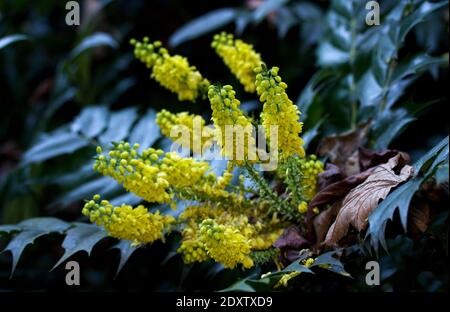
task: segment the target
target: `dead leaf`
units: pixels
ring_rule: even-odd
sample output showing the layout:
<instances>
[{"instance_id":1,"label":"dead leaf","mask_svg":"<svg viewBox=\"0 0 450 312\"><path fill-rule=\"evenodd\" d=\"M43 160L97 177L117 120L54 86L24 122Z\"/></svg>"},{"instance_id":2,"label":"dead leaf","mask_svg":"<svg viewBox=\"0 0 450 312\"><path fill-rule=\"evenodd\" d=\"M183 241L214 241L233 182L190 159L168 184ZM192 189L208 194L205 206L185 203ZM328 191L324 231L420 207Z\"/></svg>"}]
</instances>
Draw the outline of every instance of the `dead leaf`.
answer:
<instances>
[{"instance_id":1,"label":"dead leaf","mask_svg":"<svg viewBox=\"0 0 450 312\"><path fill-rule=\"evenodd\" d=\"M327 163L325 169L322 173L319 173L317 182L318 190L321 190L331 184L339 181L345 178L342 173L340 169L336 165L329 163Z\"/></svg>"},{"instance_id":2,"label":"dead leaf","mask_svg":"<svg viewBox=\"0 0 450 312\"><path fill-rule=\"evenodd\" d=\"M314 208L328 203L333 202L343 197L351 190L365 181L372 172L374 168L372 168L365 171L355 175L350 176L340 181L331 184L326 187L322 190L317 193L314 197L309 204L309 207Z\"/></svg>"},{"instance_id":3,"label":"dead leaf","mask_svg":"<svg viewBox=\"0 0 450 312\"><path fill-rule=\"evenodd\" d=\"M339 200L315 217L313 223L316 239L318 243L323 241L327 233L330 226L333 222L342 206L343 200Z\"/></svg>"},{"instance_id":4,"label":"dead leaf","mask_svg":"<svg viewBox=\"0 0 450 312\"><path fill-rule=\"evenodd\" d=\"M424 233L427 229L431 220L431 216L430 207L427 202L419 204L412 204L409 210L408 215L408 228L410 232L414 234L419 233Z\"/></svg>"},{"instance_id":5,"label":"dead leaf","mask_svg":"<svg viewBox=\"0 0 450 312\"><path fill-rule=\"evenodd\" d=\"M361 125L353 131L346 132L342 134L330 136L323 139L318 149L318 155L327 155L332 163L338 166L347 176L355 174L360 172L358 157L358 153L357 152L359 147L363 146L365 140L370 127L370 123L361 124Z\"/></svg>"},{"instance_id":6,"label":"dead leaf","mask_svg":"<svg viewBox=\"0 0 450 312\"><path fill-rule=\"evenodd\" d=\"M390 190L406 180L412 175L413 167L408 165L403 166L398 176L393 170L397 165L403 161L404 155L401 153L392 158L385 164L374 167L373 172L369 175L365 181L349 192L343 201L343 205L338 214L335 221L328 230L325 241L325 245L334 245L347 234L350 224L359 231L363 230L367 225L367 219L370 213L377 207L380 200L385 198L389 194Z\"/></svg>"},{"instance_id":7,"label":"dead leaf","mask_svg":"<svg viewBox=\"0 0 450 312\"><path fill-rule=\"evenodd\" d=\"M359 148L359 159L360 167L362 171L367 170L367 169L387 162L391 158L397 155L400 151L394 150L374 151L364 148ZM409 163L410 159L408 154L402 152L403 159L402 157L403 164L399 162L398 166Z\"/></svg>"},{"instance_id":8,"label":"dead leaf","mask_svg":"<svg viewBox=\"0 0 450 312\"><path fill-rule=\"evenodd\" d=\"M300 230L296 227L294 226L290 226L292 227L287 228L283 233L277 240L273 245L276 248L289 248L299 250L303 247L309 245L309 242L300 234Z\"/></svg>"}]
</instances>

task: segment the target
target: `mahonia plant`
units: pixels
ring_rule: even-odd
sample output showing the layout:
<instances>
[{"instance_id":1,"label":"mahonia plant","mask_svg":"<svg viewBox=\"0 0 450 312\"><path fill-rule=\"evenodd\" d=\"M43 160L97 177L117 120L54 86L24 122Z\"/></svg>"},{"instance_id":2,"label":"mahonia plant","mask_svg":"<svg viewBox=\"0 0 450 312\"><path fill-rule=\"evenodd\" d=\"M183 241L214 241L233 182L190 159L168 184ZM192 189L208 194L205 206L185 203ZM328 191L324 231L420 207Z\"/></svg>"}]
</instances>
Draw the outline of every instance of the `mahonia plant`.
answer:
<instances>
[{"instance_id":1,"label":"mahonia plant","mask_svg":"<svg viewBox=\"0 0 450 312\"><path fill-rule=\"evenodd\" d=\"M231 85L212 84L182 56L171 56L158 40L150 44L147 37L142 42L131 40L136 57L152 70L151 76L163 86L178 95L179 100L197 101L204 98L209 100L212 126L204 118L187 112L173 113L163 109L157 114L156 121L164 135L175 141L178 132L184 131L189 133L189 146L195 145L198 139L208 146L217 143L228 164L227 169L220 175L215 173L209 162L192 154L184 157L173 151L169 152L153 148L140 150L139 142L113 142L108 150L98 146L93 169L117 181L128 191L140 197L147 205L130 206L125 203L119 206L114 206L97 194L85 204L82 213L107 231L110 236L131 241L135 244L150 244L157 240L162 240L170 233L176 231L182 236L177 250L182 256L185 263L215 261L230 269L239 266L249 268L272 260L279 266L277 259L279 252L273 245L289 225L303 226L309 203L316 192L317 177L323 170L323 163L313 155L306 156L302 145L300 113L286 93L287 86L279 75L278 67L268 69L252 46L225 33L214 36L212 46L243 85L246 91L257 92L263 109L259 121L249 117L240 109L236 92ZM275 149L280 161L274 177L285 186L281 195L271 186L271 182L256 169L261 162L252 127L262 125L266 139L270 142L274 142L273 126L278 127L277 144L269 147ZM234 146L238 144L233 134L231 141L225 136L227 126L241 127L244 131L244 144L240 151L243 157L238 159ZM191 204L175 215L164 214L152 208L152 204L168 205L173 209L177 209L177 202L183 200ZM279 284L286 284L292 276L285 275ZM246 179L253 181L251 188L247 186Z\"/></svg>"}]
</instances>

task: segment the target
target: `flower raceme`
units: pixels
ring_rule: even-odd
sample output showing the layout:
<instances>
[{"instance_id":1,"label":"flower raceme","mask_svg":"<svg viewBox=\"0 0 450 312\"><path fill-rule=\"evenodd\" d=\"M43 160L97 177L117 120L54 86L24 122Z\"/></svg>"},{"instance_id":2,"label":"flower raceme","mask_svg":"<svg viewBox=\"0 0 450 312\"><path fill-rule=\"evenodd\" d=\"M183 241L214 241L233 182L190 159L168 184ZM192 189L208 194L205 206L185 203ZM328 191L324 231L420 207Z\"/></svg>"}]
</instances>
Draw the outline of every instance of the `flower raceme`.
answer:
<instances>
[{"instance_id":1,"label":"flower raceme","mask_svg":"<svg viewBox=\"0 0 450 312\"><path fill-rule=\"evenodd\" d=\"M278 148L280 152L281 160L290 156L297 155L304 158L305 154L303 147L303 141L299 135L302 131L302 123L298 121L300 113L296 105L294 105L287 95L285 90L287 86L278 74L279 69L275 66L269 70L264 65L255 68L256 78L256 90L259 96L260 101L264 103L261 118L267 136L270 142L273 134L271 130L271 126L278 126Z\"/></svg>"},{"instance_id":2,"label":"flower raceme","mask_svg":"<svg viewBox=\"0 0 450 312\"><path fill-rule=\"evenodd\" d=\"M217 261L222 263L225 268L233 268L241 262L245 269L253 266L253 261L250 255L251 248L249 240L235 227L216 223L213 219L206 219L201 223L200 230L201 239L206 247L210 256Z\"/></svg>"},{"instance_id":3,"label":"flower raceme","mask_svg":"<svg viewBox=\"0 0 450 312\"><path fill-rule=\"evenodd\" d=\"M244 87L245 91L252 93L255 92L255 74L253 71L254 67L260 66L262 62L260 54L255 52L252 45L246 43L239 39L235 40L233 35L223 32L219 34L216 34L211 45L219 56L223 59L224 63L229 67L231 71L238 79Z\"/></svg>"},{"instance_id":4,"label":"flower raceme","mask_svg":"<svg viewBox=\"0 0 450 312\"><path fill-rule=\"evenodd\" d=\"M252 167L263 163L267 154L265 147L257 149L253 121L240 110L240 102L231 86L212 85L182 56L172 56L162 47L160 42L149 43L148 37L141 42L131 40L136 57L152 70L151 76L164 87L177 94L179 100L193 101L207 95L211 106L214 129L208 127L202 117L185 112L175 113L163 110L157 114L157 122L163 134L178 141L177 132L188 132L188 143L196 157L196 141L204 142L202 148L216 140L221 149L222 155L229 159L227 168L222 175L216 175L207 161L150 148L141 151L138 144L132 145L126 142L112 143L112 148L105 152L98 146L94 170L113 178L126 189L150 203L169 204L173 209L179 200L194 202L193 206L186 207L176 218L156 212L151 212L141 204L135 207L125 204L115 206L96 195L85 204L82 213L107 231L110 236L131 241L135 244L150 244L157 240L164 240L165 234L173 230L181 233L181 241L177 251L181 254L185 263L202 262L212 260L222 263L226 268L244 267L249 268L274 259L280 251L272 246L288 225L302 225L309 202L316 192L317 176L323 169L323 164L313 156L305 157L301 139L302 125L299 121L300 112L288 97L285 90L287 86L278 74L278 68L267 69L252 46L223 33L214 37L212 46L243 85L246 91L257 93L263 106L260 118L266 137L270 144L271 163L274 148L276 161L275 170L281 156L281 167L276 170L277 177L282 179L286 186L281 196L273 190L271 184ZM242 175L235 179L235 165L241 166L246 176ZM287 284L292 275L284 277L280 284ZM254 183L247 185L246 177ZM305 266L311 265L311 260Z\"/></svg>"},{"instance_id":5,"label":"flower raceme","mask_svg":"<svg viewBox=\"0 0 450 312\"><path fill-rule=\"evenodd\" d=\"M98 226L103 226L110 236L122 239L131 240L135 244L141 244L151 243L157 240L162 239L165 232L170 230L170 226L176 221L173 217L168 215L161 215L158 211L154 213L150 213L142 204L134 208L129 205L123 205L115 207L106 200L100 200L100 195L95 195L92 200L88 201L84 207L82 213L90 218L91 222L95 222Z\"/></svg>"},{"instance_id":6,"label":"flower raceme","mask_svg":"<svg viewBox=\"0 0 450 312\"><path fill-rule=\"evenodd\" d=\"M230 85L226 85L222 87L211 85L208 91L208 95L212 110L212 119L216 128L215 135L217 141L222 150L223 155L241 165L245 161L257 161L255 137L253 135L253 127L251 122L239 108L240 102L235 96L236 93Z\"/></svg>"},{"instance_id":7,"label":"flower raceme","mask_svg":"<svg viewBox=\"0 0 450 312\"><path fill-rule=\"evenodd\" d=\"M214 132L211 127L205 126L206 122L201 116L187 113L189 112L182 112L175 114L163 109L156 115L156 121L163 135L174 140L184 147L188 147L194 151L194 154L203 154L203 149L208 148L213 144Z\"/></svg>"},{"instance_id":8,"label":"flower raceme","mask_svg":"<svg viewBox=\"0 0 450 312\"><path fill-rule=\"evenodd\" d=\"M123 142L119 143L115 143L113 149L107 155L103 155L101 148L96 149L99 154L93 168L104 175L109 175L124 186L124 188L149 202L164 203L170 202L176 189L195 185L202 179L210 179L215 177L208 177L207 173L210 169L208 163L195 160L191 158L182 158L175 153L165 153L161 150L156 150L152 148L146 149L140 154L136 151L140 146L136 144L132 148L128 142Z\"/></svg>"},{"instance_id":9,"label":"flower raceme","mask_svg":"<svg viewBox=\"0 0 450 312\"><path fill-rule=\"evenodd\" d=\"M148 38L146 36L141 43L133 38L130 42L134 47L134 55L149 68L151 68L152 72L151 77L158 81L165 88L177 94L180 101L186 100L193 101L200 95L206 93L206 90L209 85L209 81L202 77L201 73L197 70L195 66L191 66L186 58L179 55L171 56L166 49L161 46L161 41L156 41L150 44Z\"/></svg>"}]
</instances>

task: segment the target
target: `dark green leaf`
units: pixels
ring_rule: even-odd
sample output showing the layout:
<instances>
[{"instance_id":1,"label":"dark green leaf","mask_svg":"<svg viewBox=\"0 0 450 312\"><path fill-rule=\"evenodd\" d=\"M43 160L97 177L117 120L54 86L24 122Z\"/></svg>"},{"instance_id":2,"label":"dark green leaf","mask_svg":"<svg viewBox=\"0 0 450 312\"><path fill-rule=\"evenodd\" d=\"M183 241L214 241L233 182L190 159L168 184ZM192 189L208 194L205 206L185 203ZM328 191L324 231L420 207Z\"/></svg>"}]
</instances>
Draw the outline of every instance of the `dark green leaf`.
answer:
<instances>
[{"instance_id":1,"label":"dark green leaf","mask_svg":"<svg viewBox=\"0 0 450 312\"><path fill-rule=\"evenodd\" d=\"M74 152L90 144L87 140L80 137L77 134L60 130L55 132L51 134L44 135L36 145L35 145L24 154L22 161L23 165L32 163L41 162L51 158L65 154L69 154Z\"/></svg>"},{"instance_id":2,"label":"dark green leaf","mask_svg":"<svg viewBox=\"0 0 450 312\"><path fill-rule=\"evenodd\" d=\"M387 149L392 140L399 134L404 127L416 119L408 115L407 111L403 109L398 109L394 111L386 110L375 120L374 124L373 135L375 139L375 142L373 146L373 150L382 150Z\"/></svg>"},{"instance_id":3,"label":"dark green leaf","mask_svg":"<svg viewBox=\"0 0 450 312\"><path fill-rule=\"evenodd\" d=\"M117 244L112 247L111 249L118 249L120 253L120 260L116 273L116 278L118 274L119 274L123 267L126 263L131 255L140 247L136 245L133 246L131 241L124 240L120 240Z\"/></svg>"},{"instance_id":4,"label":"dark green leaf","mask_svg":"<svg viewBox=\"0 0 450 312\"><path fill-rule=\"evenodd\" d=\"M83 39L81 43L77 45L70 55L70 58L74 58L78 56L85 51L89 49L101 46L108 46L115 49L118 47L117 41L109 34L101 32L97 32Z\"/></svg>"},{"instance_id":5,"label":"dark green leaf","mask_svg":"<svg viewBox=\"0 0 450 312\"><path fill-rule=\"evenodd\" d=\"M211 11L204 15L197 18L183 26L174 33L169 40L170 46L176 46L184 42L191 40L218 29L233 21L237 14L236 9L232 8L222 8L215 10Z\"/></svg>"},{"instance_id":6,"label":"dark green leaf","mask_svg":"<svg viewBox=\"0 0 450 312\"><path fill-rule=\"evenodd\" d=\"M324 269L340 274L347 277L351 277L351 275L347 272L346 271L343 264L337 259L332 256L335 254L335 251L331 251L333 252L329 252L322 254L315 259L315 261L311 266L311 268L317 266Z\"/></svg>"},{"instance_id":7,"label":"dark green leaf","mask_svg":"<svg viewBox=\"0 0 450 312\"><path fill-rule=\"evenodd\" d=\"M402 21L400 30L399 35L400 40L403 42L406 36L413 27L419 23L423 22L425 17L431 13L447 5L448 5L448 1L442 1L434 3L426 1L426 2L419 4L421 5Z\"/></svg>"},{"instance_id":8,"label":"dark green leaf","mask_svg":"<svg viewBox=\"0 0 450 312\"><path fill-rule=\"evenodd\" d=\"M138 143L140 144L140 150L145 149L151 146L161 137L159 127L156 123L156 113L153 109L149 109L146 113L144 117L139 120L131 132L128 140L131 144Z\"/></svg>"},{"instance_id":9,"label":"dark green leaf","mask_svg":"<svg viewBox=\"0 0 450 312\"><path fill-rule=\"evenodd\" d=\"M12 35L0 38L0 50L4 48L13 43L20 41L28 40L28 36L21 34L15 34L17 35Z\"/></svg>"},{"instance_id":10,"label":"dark green leaf","mask_svg":"<svg viewBox=\"0 0 450 312\"><path fill-rule=\"evenodd\" d=\"M131 126L132 126L137 116L136 108L130 107L112 113L111 112L107 130L99 137L100 142L106 145L112 142L116 142L125 139L128 134L129 134Z\"/></svg>"},{"instance_id":11,"label":"dark green leaf","mask_svg":"<svg viewBox=\"0 0 450 312\"><path fill-rule=\"evenodd\" d=\"M23 251L28 245L33 243L36 239L44 235L54 232L62 233L71 226L67 223L63 221L53 218L35 218L33 219L29 219L22 222L17 225L22 231L13 238L2 252L9 251L11 252L13 261L12 260L12 265L11 276L12 276L18 263L20 257Z\"/></svg>"},{"instance_id":12,"label":"dark green leaf","mask_svg":"<svg viewBox=\"0 0 450 312\"><path fill-rule=\"evenodd\" d=\"M271 12L280 8L285 5L288 1L289 0L266 0L255 10L253 14L253 18L256 22L260 22L263 19Z\"/></svg>"},{"instance_id":13,"label":"dark green leaf","mask_svg":"<svg viewBox=\"0 0 450 312\"><path fill-rule=\"evenodd\" d=\"M55 265L52 270L58 266L65 261L74 254L80 251L84 251L90 254L94 246L101 240L107 236L107 233L102 229L94 225L90 224L78 223L74 223L74 227L68 230L65 238L62 244L62 246L65 250L64 254Z\"/></svg>"},{"instance_id":14,"label":"dark green leaf","mask_svg":"<svg viewBox=\"0 0 450 312\"><path fill-rule=\"evenodd\" d=\"M371 245L377 251L379 243L387 250L385 238L385 229L388 221L393 220L395 211L398 209L401 222L405 231L407 230L407 218L411 199L424 181L433 173L437 166L447 159L443 156L448 155L448 136L431 150L418 160L414 165L414 178L403 184L386 197L371 214L368 219L369 223L369 227L366 234L366 238L370 237ZM418 175L423 172L422 168L432 160L432 165L426 169L426 174Z\"/></svg>"},{"instance_id":15,"label":"dark green leaf","mask_svg":"<svg viewBox=\"0 0 450 312\"><path fill-rule=\"evenodd\" d=\"M93 138L100 134L106 126L108 121L109 113L105 106L92 106L84 108L80 114L75 119L71 126L71 130L74 132L80 132L84 135L89 138Z\"/></svg>"}]
</instances>

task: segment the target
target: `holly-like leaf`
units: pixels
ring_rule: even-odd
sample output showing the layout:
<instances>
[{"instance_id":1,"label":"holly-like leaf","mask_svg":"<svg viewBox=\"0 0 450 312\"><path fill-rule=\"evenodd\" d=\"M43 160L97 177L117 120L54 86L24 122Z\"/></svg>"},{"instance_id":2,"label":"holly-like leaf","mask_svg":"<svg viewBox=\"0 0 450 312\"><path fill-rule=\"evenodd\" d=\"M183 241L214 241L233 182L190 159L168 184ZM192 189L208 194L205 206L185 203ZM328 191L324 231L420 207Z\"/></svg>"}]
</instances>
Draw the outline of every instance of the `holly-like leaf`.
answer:
<instances>
[{"instance_id":1,"label":"holly-like leaf","mask_svg":"<svg viewBox=\"0 0 450 312\"><path fill-rule=\"evenodd\" d=\"M130 257L139 247L138 245L133 245L131 241L123 240L121 240L115 245L110 249L118 249L120 253L120 259L118 267L115 275L117 278L117 276L120 272Z\"/></svg>"},{"instance_id":2,"label":"holly-like leaf","mask_svg":"<svg viewBox=\"0 0 450 312\"><path fill-rule=\"evenodd\" d=\"M78 223L74 223L74 227L68 230L65 238L61 246L66 250L63 255L54 266L52 269L53 270L70 257L76 253L80 251L84 251L90 254L94 246L100 241L107 236L107 233L101 228L91 224Z\"/></svg>"},{"instance_id":3,"label":"holly-like leaf","mask_svg":"<svg viewBox=\"0 0 450 312\"><path fill-rule=\"evenodd\" d=\"M366 238L370 237L370 241L373 248L377 251L379 243L387 250L385 235L385 229L388 221L393 220L395 211L398 209L400 215L400 219L405 231L407 230L407 220L410 203L413 196L427 178L434 174L439 165L446 161L449 151L449 139L447 136L433 148L418 160L414 165L414 178L402 185L393 192L370 214L368 219L369 225L366 235Z\"/></svg>"},{"instance_id":4,"label":"holly-like leaf","mask_svg":"<svg viewBox=\"0 0 450 312\"><path fill-rule=\"evenodd\" d=\"M11 277L12 277L21 255L25 248L30 244L34 243L35 240L40 237L54 232L58 233L62 233L70 227L70 224L55 218L46 217L42 218L35 218L26 220L14 226L7 226L6 230L11 231L21 231L12 238L6 247L2 252L10 251L12 255L12 262Z\"/></svg>"},{"instance_id":5,"label":"holly-like leaf","mask_svg":"<svg viewBox=\"0 0 450 312\"><path fill-rule=\"evenodd\" d=\"M345 270L344 266L339 260L332 256L336 254L335 250L327 253L322 254L316 258L314 262L311 266L311 268L315 267L319 267L323 269L331 271L347 277L351 277L351 275Z\"/></svg>"},{"instance_id":6,"label":"holly-like leaf","mask_svg":"<svg viewBox=\"0 0 450 312\"><path fill-rule=\"evenodd\" d=\"M334 245L338 243L340 239L346 235L351 225L359 231L363 230L367 225L367 218L372 211L378 206L378 202L386 197L392 189L401 183L406 181L412 174L413 167L406 165L401 169L399 176L393 170L399 163L402 156L403 155L399 154L392 158L385 164L377 166L366 180L347 194L343 201L342 206L334 222L329 229L325 240L325 244L330 245Z\"/></svg>"}]
</instances>

